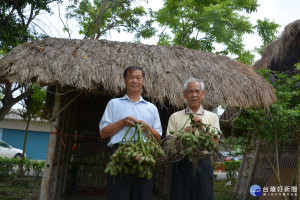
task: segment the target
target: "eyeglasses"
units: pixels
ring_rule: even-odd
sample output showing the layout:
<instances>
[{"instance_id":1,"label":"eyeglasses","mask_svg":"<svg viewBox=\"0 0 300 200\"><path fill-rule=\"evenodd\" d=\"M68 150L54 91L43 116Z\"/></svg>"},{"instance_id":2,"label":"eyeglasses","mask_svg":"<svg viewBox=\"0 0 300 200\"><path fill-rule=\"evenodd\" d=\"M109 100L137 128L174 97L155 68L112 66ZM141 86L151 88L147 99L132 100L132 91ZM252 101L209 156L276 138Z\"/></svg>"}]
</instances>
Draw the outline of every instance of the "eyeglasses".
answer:
<instances>
[{"instance_id":1,"label":"eyeglasses","mask_svg":"<svg viewBox=\"0 0 300 200\"><path fill-rule=\"evenodd\" d=\"M202 90L187 90L187 93L190 94L196 93L198 95L202 93Z\"/></svg>"}]
</instances>

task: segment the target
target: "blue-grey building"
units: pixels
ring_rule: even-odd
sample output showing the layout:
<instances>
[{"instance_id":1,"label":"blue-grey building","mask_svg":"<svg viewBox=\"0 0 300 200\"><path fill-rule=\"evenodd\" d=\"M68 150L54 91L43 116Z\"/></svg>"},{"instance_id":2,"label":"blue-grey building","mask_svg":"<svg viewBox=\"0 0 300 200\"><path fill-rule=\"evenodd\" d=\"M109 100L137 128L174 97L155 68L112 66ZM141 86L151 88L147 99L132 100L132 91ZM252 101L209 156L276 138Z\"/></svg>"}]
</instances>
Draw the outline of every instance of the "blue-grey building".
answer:
<instances>
[{"instance_id":1,"label":"blue-grey building","mask_svg":"<svg viewBox=\"0 0 300 200\"><path fill-rule=\"evenodd\" d=\"M33 159L41 160L45 160L47 151L49 136L50 128L50 124L48 121L36 120L30 122L29 127L26 146L26 154L28 158L30 157ZM4 120L0 121L0 140L4 141L10 145L16 148L23 149L24 140L26 127L26 122L18 115L14 113L10 113L6 115Z\"/></svg>"}]
</instances>

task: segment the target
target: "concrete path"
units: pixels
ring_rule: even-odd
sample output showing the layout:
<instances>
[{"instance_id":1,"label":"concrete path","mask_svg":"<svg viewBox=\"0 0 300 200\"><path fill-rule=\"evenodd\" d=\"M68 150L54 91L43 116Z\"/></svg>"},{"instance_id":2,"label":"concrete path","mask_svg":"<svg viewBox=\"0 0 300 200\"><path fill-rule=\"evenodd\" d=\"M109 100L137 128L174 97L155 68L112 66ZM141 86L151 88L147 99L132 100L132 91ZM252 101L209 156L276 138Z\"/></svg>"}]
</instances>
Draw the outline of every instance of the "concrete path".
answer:
<instances>
[{"instance_id":1,"label":"concrete path","mask_svg":"<svg viewBox=\"0 0 300 200\"><path fill-rule=\"evenodd\" d=\"M216 175L216 180L225 180L226 178L226 172L216 172L215 170L214 175Z\"/></svg>"}]
</instances>

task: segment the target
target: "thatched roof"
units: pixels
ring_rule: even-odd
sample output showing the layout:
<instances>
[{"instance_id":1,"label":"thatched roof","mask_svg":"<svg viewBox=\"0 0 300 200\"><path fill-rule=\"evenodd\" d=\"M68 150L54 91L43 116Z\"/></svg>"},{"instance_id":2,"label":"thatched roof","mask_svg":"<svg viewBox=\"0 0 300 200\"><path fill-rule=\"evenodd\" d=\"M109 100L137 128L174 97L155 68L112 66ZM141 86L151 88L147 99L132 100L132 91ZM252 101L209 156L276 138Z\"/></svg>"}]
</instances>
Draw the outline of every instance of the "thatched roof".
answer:
<instances>
[{"instance_id":1,"label":"thatched roof","mask_svg":"<svg viewBox=\"0 0 300 200\"><path fill-rule=\"evenodd\" d=\"M0 61L0 82L6 81L15 82L26 82L35 81L41 84L48 85L60 83L63 86L72 86L82 90L97 93L100 89L107 91L111 94L118 95L123 91L125 87L122 76L123 70L130 65L138 65L143 67L146 72L146 77L144 83L144 96L148 97L152 100L160 103L167 102L177 107L181 107L184 105L182 97L182 87L185 80L191 76L202 79L206 85L206 94L204 102L204 106L212 106L218 103L232 106L243 107L258 107L267 106L276 100L273 87L246 65L237 62L227 57L181 47L177 47L137 44L121 42L116 42L104 40L77 40L48 38L40 41L34 41L20 45L4 56Z\"/></svg>"},{"instance_id":2,"label":"thatched roof","mask_svg":"<svg viewBox=\"0 0 300 200\"><path fill-rule=\"evenodd\" d=\"M278 71L284 71L293 69L293 65L300 62L300 20L296 20L286 26L280 37L276 40L272 42L265 48L261 59L256 62L253 66L254 69L267 68Z\"/></svg>"}]
</instances>

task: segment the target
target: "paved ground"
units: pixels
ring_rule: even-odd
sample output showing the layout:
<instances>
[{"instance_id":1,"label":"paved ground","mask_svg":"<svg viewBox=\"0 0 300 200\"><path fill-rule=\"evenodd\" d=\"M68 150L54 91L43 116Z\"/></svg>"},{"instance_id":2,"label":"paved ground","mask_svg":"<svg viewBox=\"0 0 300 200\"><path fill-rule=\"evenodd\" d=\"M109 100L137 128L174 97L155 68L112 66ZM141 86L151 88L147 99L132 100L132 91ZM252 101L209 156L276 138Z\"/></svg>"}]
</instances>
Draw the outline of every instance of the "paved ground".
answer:
<instances>
[{"instance_id":1,"label":"paved ground","mask_svg":"<svg viewBox=\"0 0 300 200\"><path fill-rule=\"evenodd\" d=\"M216 175L216 179L218 180L222 180L226 179L226 173L224 172L214 172L214 175Z\"/></svg>"}]
</instances>

